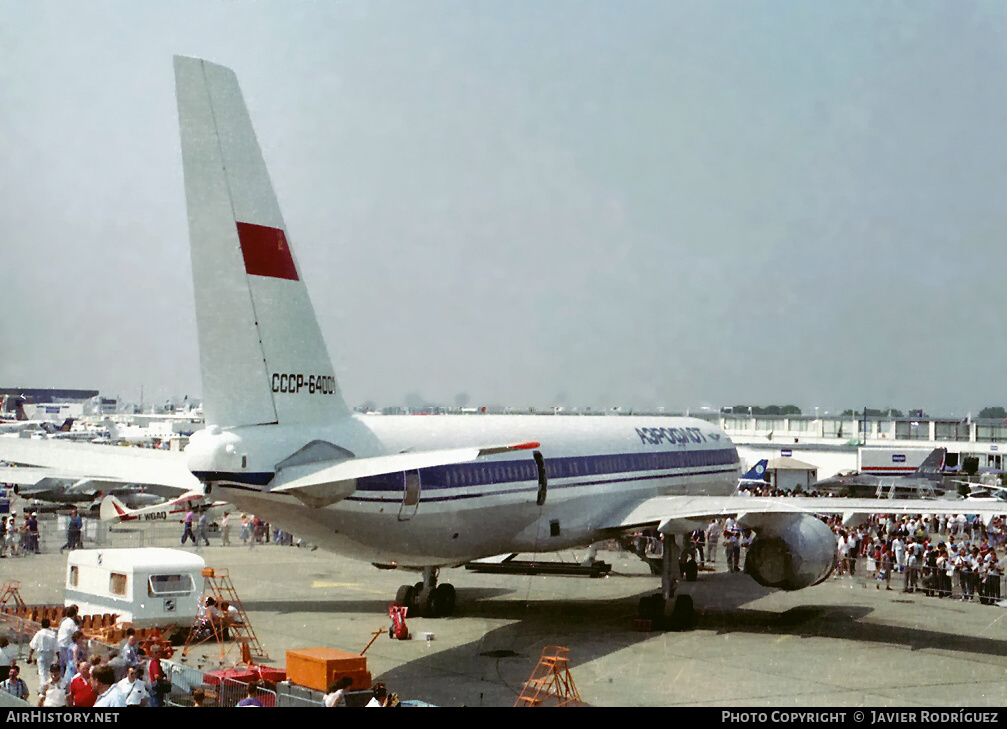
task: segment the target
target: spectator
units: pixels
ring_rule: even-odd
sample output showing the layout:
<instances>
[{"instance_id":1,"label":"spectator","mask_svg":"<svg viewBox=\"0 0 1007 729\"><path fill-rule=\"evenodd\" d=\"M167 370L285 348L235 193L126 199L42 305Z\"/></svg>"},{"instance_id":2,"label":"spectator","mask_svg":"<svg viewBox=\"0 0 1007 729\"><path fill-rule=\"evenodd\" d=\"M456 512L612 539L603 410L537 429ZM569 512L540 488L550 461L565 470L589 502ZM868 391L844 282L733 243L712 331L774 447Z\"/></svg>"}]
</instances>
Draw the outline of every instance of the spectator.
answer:
<instances>
[{"instance_id":1,"label":"spectator","mask_svg":"<svg viewBox=\"0 0 1007 729\"><path fill-rule=\"evenodd\" d=\"M32 512L28 515L26 528L27 540L26 544L28 552L32 554L40 554L40 543L37 516L35 512Z\"/></svg>"},{"instance_id":2,"label":"spectator","mask_svg":"<svg viewBox=\"0 0 1007 729\"><path fill-rule=\"evenodd\" d=\"M246 685L246 696L235 705L239 707L263 707L263 704L256 696L258 685L255 681L251 681Z\"/></svg>"},{"instance_id":3,"label":"spectator","mask_svg":"<svg viewBox=\"0 0 1007 729\"><path fill-rule=\"evenodd\" d=\"M0 688L13 696L27 701L29 696L29 692L24 680L20 678L18 666L15 664L9 667L9 674L8 678L0 683Z\"/></svg>"},{"instance_id":4,"label":"spectator","mask_svg":"<svg viewBox=\"0 0 1007 729\"><path fill-rule=\"evenodd\" d=\"M163 707L163 699L170 691L170 684L161 663L162 646L158 643L154 643L150 649L151 656L147 672L149 684L149 707Z\"/></svg>"},{"instance_id":5,"label":"spectator","mask_svg":"<svg viewBox=\"0 0 1007 729\"><path fill-rule=\"evenodd\" d=\"M904 591L911 593L915 592L917 588L918 577L919 573L919 559L914 549L909 549L907 552L906 562L905 581Z\"/></svg>"},{"instance_id":6,"label":"spectator","mask_svg":"<svg viewBox=\"0 0 1007 729\"><path fill-rule=\"evenodd\" d=\"M50 628L51 623L46 617L41 620L41 629L35 633L29 644L29 651L28 662L31 663L34 657L37 664L40 686L47 681L50 667L56 660L57 637L55 631Z\"/></svg>"},{"instance_id":7,"label":"spectator","mask_svg":"<svg viewBox=\"0 0 1007 729\"><path fill-rule=\"evenodd\" d=\"M67 692L61 680L62 672L58 663L53 663L48 666L48 675L45 681L40 682L38 707L63 707L67 706Z\"/></svg>"},{"instance_id":8,"label":"spectator","mask_svg":"<svg viewBox=\"0 0 1007 729\"><path fill-rule=\"evenodd\" d=\"M322 702L324 707L346 707L345 693L349 690L352 685L352 679L348 677L343 677L329 686Z\"/></svg>"},{"instance_id":9,"label":"spectator","mask_svg":"<svg viewBox=\"0 0 1007 729\"><path fill-rule=\"evenodd\" d=\"M68 701L69 705L76 707L92 707L97 699L97 694L94 690L90 682L91 664L87 661L81 661L77 666L78 672L69 683L67 687Z\"/></svg>"},{"instance_id":10,"label":"spectator","mask_svg":"<svg viewBox=\"0 0 1007 729\"><path fill-rule=\"evenodd\" d=\"M67 532L67 542L60 550L61 554L64 549L74 550L82 547L82 519L79 514L77 507L73 507L68 521Z\"/></svg>"},{"instance_id":11,"label":"spectator","mask_svg":"<svg viewBox=\"0 0 1007 729\"><path fill-rule=\"evenodd\" d=\"M142 667L134 665L129 667L125 678L118 682L117 687L119 692L123 697L126 706L148 706L148 692L145 684L143 680Z\"/></svg>"},{"instance_id":12,"label":"spectator","mask_svg":"<svg viewBox=\"0 0 1007 729\"><path fill-rule=\"evenodd\" d=\"M710 523L706 528L706 536L708 547L709 560L712 564L716 564L716 555L721 529L719 521L712 518Z\"/></svg>"},{"instance_id":13,"label":"spectator","mask_svg":"<svg viewBox=\"0 0 1007 729\"><path fill-rule=\"evenodd\" d=\"M77 630L76 615L76 606L70 606L63 609L63 613L64 617L60 624L57 635L57 648L59 652L60 664L65 672L71 660L71 652L73 644L73 634Z\"/></svg>"},{"instance_id":14,"label":"spectator","mask_svg":"<svg viewBox=\"0 0 1007 729\"><path fill-rule=\"evenodd\" d=\"M195 517L191 505L183 521L183 534L181 538L181 544L184 545L187 539L191 539L193 543L198 545L195 534L193 532L193 524Z\"/></svg>"},{"instance_id":15,"label":"spectator","mask_svg":"<svg viewBox=\"0 0 1007 729\"><path fill-rule=\"evenodd\" d=\"M200 538L204 541L204 546L209 546L209 543L207 535L209 525L207 512L206 508L200 509L197 524L197 529L195 537L195 541L198 547Z\"/></svg>"},{"instance_id":16,"label":"spectator","mask_svg":"<svg viewBox=\"0 0 1007 729\"><path fill-rule=\"evenodd\" d=\"M229 512L224 512L221 524L221 542L222 546L230 546L230 541L229 537L230 533L230 519Z\"/></svg>"},{"instance_id":17,"label":"spectator","mask_svg":"<svg viewBox=\"0 0 1007 729\"><path fill-rule=\"evenodd\" d=\"M194 707L203 707L205 700L205 691L201 688L194 688L191 695Z\"/></svg>"},{"instance_id":18,"label":"spectator","mask_svg":"<svg viewBox=\"0 0 1007 729\"><path fill-rule=\"evenodd\" d=\"M16 647L10 644L9 638L3 634L0 638L0 681L8 679L11 667L16 663L18 652Z\"/></svg>"},{"instance_id":19,"label":"spectator","mask_svg":"<svg viewBox=\"0 0 1007 729\"><path fill-rule=\"evenodd\" d=\"M372 689L372 696L366 705L367 708L374 707L384 707L387 696L387 688L383 682L376 682Z\"/></svg>"},{"instance_id":20,"label":"spectator","mask_svg":"<svg viewBox=\"0 0 1007 729\"><path fill-rule=\"evenodd\" d=\"M97 697L94 703L94 708L103 708L126 707L125 697L119 690L116 683L113 669L109 666L104 665L93 669L90 678L91 686Z\"/></svg>"}]
</instances>

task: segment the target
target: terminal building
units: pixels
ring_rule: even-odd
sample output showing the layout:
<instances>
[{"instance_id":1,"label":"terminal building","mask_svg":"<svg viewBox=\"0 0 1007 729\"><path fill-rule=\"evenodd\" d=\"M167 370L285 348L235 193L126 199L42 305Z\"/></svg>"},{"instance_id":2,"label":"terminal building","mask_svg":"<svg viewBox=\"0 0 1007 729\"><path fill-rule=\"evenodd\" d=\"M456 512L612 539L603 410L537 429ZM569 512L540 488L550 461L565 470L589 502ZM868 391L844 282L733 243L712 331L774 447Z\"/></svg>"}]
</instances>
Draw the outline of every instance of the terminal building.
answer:
<instances>
[{"instance_id":1,"label":"terminal building","mask_svg":"<svg viewBox=\"0 0 1007 729\"><path fill-rule=\"evenodd\" d=\"M921 416L897 417L852 415L752 416L720 413L719 424L736 445L744 461L752 464L761 459L793 457L817 466L820 480L847 471L883 472L895 475L912 472L935 447L947 448L946 469L960 468L965 458L977 457L979 469L985 471L1002 471L1007 465L1007 422L1001 419L982 419Z\"/></svg>"},{"instance_id":2,"label":"terminal building","mask_svg":"<svg viewBox=\"0 0 1007 729\"><path fill-rule=\"evenodd\" d=\"M0 387L0 402L2 402L2 417L9 419L15 418L18 406L22 406L28 419L58 421L69 417L80 418L86 415L98 415L114 413L116 409L116 400L100 397L98 390L43 388Z\"/></svg>"}]
</instances>

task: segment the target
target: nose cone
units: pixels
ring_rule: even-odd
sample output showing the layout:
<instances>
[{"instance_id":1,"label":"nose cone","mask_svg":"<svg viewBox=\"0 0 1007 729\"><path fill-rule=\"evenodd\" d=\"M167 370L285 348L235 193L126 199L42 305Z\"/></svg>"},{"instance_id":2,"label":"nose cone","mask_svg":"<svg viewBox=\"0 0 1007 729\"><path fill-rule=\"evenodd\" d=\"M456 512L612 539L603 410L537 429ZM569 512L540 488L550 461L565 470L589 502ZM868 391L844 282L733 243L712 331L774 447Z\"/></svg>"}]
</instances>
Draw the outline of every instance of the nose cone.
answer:
<instances>
[{"instance_id":1,"label":"nose cone","mask_svg":"<svg viewBox=\"0 0 1007 729\"><path fill-rule=\"evenodd\" d=\"M194 433L185 449L188 469L201 480L214 480L203 478L212 474L234 472L242 470L241 445L241 438L234 433L224 432L216 425Z\"/></svg>"}]
</instances>

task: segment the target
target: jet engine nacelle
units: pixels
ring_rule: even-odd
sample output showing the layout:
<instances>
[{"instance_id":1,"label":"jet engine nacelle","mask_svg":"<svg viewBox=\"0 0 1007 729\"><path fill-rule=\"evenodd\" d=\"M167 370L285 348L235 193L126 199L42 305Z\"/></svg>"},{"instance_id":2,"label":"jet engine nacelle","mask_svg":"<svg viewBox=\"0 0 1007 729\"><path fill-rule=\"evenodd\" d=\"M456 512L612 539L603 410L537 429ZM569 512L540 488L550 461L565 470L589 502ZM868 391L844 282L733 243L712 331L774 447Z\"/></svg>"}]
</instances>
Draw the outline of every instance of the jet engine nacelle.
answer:
<instances>
[{"instance_id":1,"label":"jet engine nacelle","mask_svg":"<svg viewBox=\"0 0 1007 729\"><path fill-rule=\"evenodd\" d=\"M818 518L804 514L778 526L770 525L761 529L748 550L745 565L745 572L753 577L760 585L788 590L796 590L818 584L826 579L832 572L838 562L837 540L831 529Z\"/></svg>"}]
</instances>

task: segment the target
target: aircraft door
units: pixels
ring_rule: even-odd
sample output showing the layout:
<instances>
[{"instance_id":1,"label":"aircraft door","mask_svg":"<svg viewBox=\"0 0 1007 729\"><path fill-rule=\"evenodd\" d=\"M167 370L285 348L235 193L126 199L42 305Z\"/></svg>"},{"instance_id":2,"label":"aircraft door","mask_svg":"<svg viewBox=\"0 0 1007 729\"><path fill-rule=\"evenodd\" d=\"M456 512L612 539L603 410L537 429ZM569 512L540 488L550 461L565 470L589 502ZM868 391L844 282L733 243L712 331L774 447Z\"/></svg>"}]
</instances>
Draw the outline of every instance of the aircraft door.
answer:
<instances>
[{"instance_id":1,"label":"aircraft door","mask_svg":"<svg viewBox=\"0 0 1007 729\"><path fill-rule=\"evenodd\" d=\"M536 503L539 506L544 505L547 497L547 475L543 455L537 450L532 453L535 460L539 486L537 494Z\"/></svg>"},{"instance_id":2,"label":"aircraft door","mask_svg":"<svg viewBox=\"0 0 1007 729\"><path fill-rule=\"evenodd\" d=\"M404 491L403 499L398 516L398 521L403 521L411 519L417 511L421 495L421 478L418 470L411 470L403 473Z\"/></svg>"}]
</instances>

